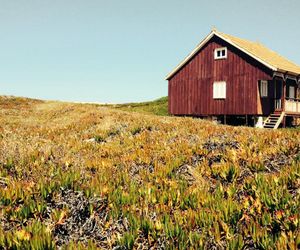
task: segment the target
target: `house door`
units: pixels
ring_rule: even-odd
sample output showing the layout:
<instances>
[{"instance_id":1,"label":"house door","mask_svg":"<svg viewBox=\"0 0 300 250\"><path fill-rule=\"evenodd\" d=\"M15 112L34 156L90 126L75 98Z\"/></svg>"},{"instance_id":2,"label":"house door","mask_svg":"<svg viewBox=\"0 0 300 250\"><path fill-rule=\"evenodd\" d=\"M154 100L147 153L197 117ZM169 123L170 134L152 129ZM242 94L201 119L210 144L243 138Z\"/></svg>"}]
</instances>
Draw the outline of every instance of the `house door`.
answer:
<instances>
[{"instance_id":1,"label":"house door","mask_svg":"<svg viewBox=\"0 0 300 250\"><path fill-rule=\"evenodd\" d=\"M274 106L276 112L276 110L281 111L282 109L282 102L283 88L283 84L282 80L275 80L274 83L275 87L274 85Z\"/></svg>"}]
</instances>

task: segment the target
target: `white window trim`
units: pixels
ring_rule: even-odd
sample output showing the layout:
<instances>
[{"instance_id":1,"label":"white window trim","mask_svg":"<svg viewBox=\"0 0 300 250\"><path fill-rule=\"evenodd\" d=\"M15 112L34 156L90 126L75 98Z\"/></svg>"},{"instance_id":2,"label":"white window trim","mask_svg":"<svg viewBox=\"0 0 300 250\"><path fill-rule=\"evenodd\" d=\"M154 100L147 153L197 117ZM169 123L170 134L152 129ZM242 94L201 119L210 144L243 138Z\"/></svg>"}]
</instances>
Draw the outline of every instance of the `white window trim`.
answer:
<instances>
[{"instance_id":1,"label":"white window trim","mask_svg":"<svg viewBox=\"0 0 300 250\"><path fill-rule=\"evenodd\" d=\"M214 51L214 59L217 60L222 59L226 59L227 57L227 47L223 47L221 48L216 48ZM220 56L217 55L220 50L221 54L223 50L225 51L225 55L223 57L222 55Z\"/></svg>"},{"instance_id":2,"label":"white window trim","mask_svg":"<svg viewBox=\"0 0 300 250\"><path fill-rule=\"evenodd\" d=\"M260 83L260 93L261 97L268 97L268 81L264 80L261 80Z\"/></svg>"},{"instance_id":3,"label":"white window trim","mask_svg":"<svg viewBox=\"0 0 300 250\"><path fill-rule=\"evenodd\" d=\"M213 82L213 99L226 99L226 85L227 85L225 81L217 81L219 82L215 81L217 82Z\"/></svg>"},{"instance_id":4,"label":"white window trim","mask_svg":"<svg viewBox=\"0 0 300 250\"><path fill-rule=\"evenodd\" d=\"M289 86L289 98L295 98L295 87L293 86ZM291 92L293 92L293 96L292 97ZM290 90L293 89L293 91Z\"/></svg>"}]
</instances>

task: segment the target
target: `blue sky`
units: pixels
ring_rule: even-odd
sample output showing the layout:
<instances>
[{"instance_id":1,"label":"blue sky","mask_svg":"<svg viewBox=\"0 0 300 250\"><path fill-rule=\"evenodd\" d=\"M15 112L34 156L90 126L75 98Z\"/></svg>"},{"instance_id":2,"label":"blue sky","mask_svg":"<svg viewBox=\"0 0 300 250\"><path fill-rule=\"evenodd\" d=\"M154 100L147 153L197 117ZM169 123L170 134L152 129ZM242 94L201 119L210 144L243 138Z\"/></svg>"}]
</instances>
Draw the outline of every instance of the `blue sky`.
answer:
<instances>
[{"instance_id":1,"label":"blue sky","mask_svg":"<svg viewBox=\"0 0 300 250\"><path fill-rule=\"evenodd\" d=\"M115 103L150 100L167 95L167 83L164 78L210 31L214 26L220 31L255 41L259 41L300 65L300 0L294 0L204 0L179 0L111 0L107 1L95 0L0 0L0 95L24 96L45 99Z\"/></svg>"}]
</instances>

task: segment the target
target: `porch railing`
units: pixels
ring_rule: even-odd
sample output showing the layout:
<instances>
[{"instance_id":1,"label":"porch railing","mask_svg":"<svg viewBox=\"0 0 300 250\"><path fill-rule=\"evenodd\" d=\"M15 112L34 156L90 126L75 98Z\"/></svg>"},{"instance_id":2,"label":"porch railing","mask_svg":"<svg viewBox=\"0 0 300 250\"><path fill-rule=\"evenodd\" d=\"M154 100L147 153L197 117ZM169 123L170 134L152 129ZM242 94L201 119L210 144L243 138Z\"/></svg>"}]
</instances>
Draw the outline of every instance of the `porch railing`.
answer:
<instances>
[{"instance_id":1,"label":"porch railing","mask_svg":"<svg viewBox=\"0 0 300 250\"><path fill-rule=\"evenodd\" d=\"M285 105L285 111L288 112L296 113L300 113L300 99L294 98L288 98L287 100L286 98Z\"/></svg>"}]
</instances>

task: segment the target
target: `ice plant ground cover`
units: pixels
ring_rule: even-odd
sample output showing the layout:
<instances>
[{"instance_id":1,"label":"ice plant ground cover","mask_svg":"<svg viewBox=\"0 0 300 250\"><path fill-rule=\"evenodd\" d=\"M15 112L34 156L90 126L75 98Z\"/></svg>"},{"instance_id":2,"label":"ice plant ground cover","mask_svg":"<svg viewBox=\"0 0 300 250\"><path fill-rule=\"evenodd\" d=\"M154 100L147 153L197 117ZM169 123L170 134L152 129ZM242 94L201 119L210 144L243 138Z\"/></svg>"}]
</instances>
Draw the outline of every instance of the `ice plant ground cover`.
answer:
<instances>
[{"instance_id":1,"label":"ice plant ground cover","mask_svg":"<svg viewBox=\"0 0 300 250\"><path fill-rule=\"evenodd\" d=\"M170 117L122 111L118 109L96 105L38 101L29 99L0 97L0 249L54 249L58 248L81 249L243 249L300 249L300 131L295 129L267 130L217 125L199 119Z\"/></svg>"}]
</instances>

